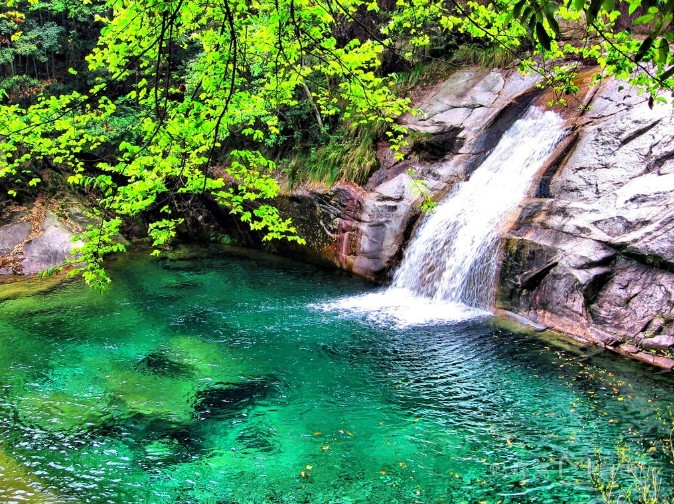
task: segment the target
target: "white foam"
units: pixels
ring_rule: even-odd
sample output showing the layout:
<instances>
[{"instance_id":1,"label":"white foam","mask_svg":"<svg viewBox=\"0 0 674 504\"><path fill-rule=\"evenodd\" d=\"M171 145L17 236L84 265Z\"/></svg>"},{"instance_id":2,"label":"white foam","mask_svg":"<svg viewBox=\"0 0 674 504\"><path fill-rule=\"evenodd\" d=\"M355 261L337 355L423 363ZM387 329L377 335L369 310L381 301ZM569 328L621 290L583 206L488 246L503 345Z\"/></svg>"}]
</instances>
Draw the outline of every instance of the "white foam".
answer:
<instances>
[{"instance_id":1,"label":"white foam","mask_svg":"<svg viewBox=\"0 0 674 504\"><path fill-rule=\"evenodd\" d=\"M379 292L341 298L332 301L310 305L311 308L326 312L336 313L343 316L363 318L378 325L402 328L412 326L447 324L462 322L468 320L491 316L490 312L472 308L460 303L442 301L421 297L404 288L390 288Z\"/></svg>"}]
</instances>

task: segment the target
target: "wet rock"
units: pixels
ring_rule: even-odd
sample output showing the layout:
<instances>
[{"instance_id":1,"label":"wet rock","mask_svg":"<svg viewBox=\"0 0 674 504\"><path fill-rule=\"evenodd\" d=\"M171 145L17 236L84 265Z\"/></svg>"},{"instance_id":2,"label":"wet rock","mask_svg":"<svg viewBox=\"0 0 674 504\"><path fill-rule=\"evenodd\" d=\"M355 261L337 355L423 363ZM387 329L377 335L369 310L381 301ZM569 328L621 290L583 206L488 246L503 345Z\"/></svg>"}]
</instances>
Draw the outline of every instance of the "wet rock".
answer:
<instances>
[{"instance_id":1,"label":"wet rock","mask_svg":"<svg viewBox=\"0 0 674 504\"><path fill-rule=\"evenodd\" d=\"M506 244L499 291L499 305L548 324L555 328L610 347L624 347L662 351L670 347L674 336L672 305L674 300L674 159L674 111L671 106L657 106L651 111L644 98L619 90L620 83L609 82L599 90L579 132L577 141L550 179L546 199L527 202L518 221L510 232Z\"/></svg>"},{"instance_id":2,"label":"wet rock","mask_svg":"<svg viewBox=\"0 0 674 504\"><path fill-rule=\"evenodd\" d=\"M387 281L391 269L399 262L403 245L410 235L420 215L419 205L424 199L418 188L425 185L431 197L439 198L451 189L455 183L466 179L475 165L495 144L503 133L525 108L520 100L535 93L536 77L524 77L515 71L493 71L471 66L460 70L426 92L414 106L424 112L419 115L408 115L402 118L403 124L419 138L405 161L397 162L383 144L377 145L381 166L364 187L341 183L330 189L301 189L279 200L282 212L292 218L300 235L307 240L307 247L276 243L271 251L313 261L331 264L376 281Z\"/></svg>"},{"instance_id":3,"label":"wet rock","mask_svg":"<svg viewBox=\"0 0 674 504\"><path fill-rule=\"evenodd\" d=\"M658 350L663 351L671 349L674 345L674 335L663 335L659 336L656 336L652 338L648 338L641 341L641 348L648 350Z\"/></svg>"}]
</instances>

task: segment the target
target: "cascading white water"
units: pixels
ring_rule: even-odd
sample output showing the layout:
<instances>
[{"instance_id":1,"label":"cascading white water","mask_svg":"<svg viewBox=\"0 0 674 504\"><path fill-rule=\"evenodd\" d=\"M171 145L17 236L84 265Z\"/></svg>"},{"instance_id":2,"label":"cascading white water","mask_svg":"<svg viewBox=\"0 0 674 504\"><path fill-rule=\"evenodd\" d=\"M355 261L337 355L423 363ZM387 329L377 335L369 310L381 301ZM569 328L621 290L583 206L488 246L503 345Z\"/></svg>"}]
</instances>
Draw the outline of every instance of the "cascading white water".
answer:
<instances>
[{"instance_id":1,"label":"cascading white water","mask_svg":"<svg viewBox=\"0 0 674 504\"><path fill-rule=\"evenodd\" d=\"M382 292L347 298L312 306L318 309L329 311L342 311L348 314L364 314L367 318L387 325L393 323L400 326L458 321L489 314L483 310L491 308L493 288L497 266L499 240L503 227L525 195L535 174L564 135L564 121L554 113L531 108L505 132L495 148L465 183L461 183L425 218L404 254L403 260L395 275L391 287Z\"/></svg>"},{"instance_id":2,"label":"cascading white water","mask_svg":"<svg viewBox=\"0 0 674 504\"><path fill-rule=\"evenodd\" d=\"M405 252L402 263L394 276L393 289L406 289L418 296L460 303L473 307L485 309L491 307L494 278L497 267L499 238L504 224L525 195L535 174L563 136L563 121L557 114L533 107L507 130L493 151L465 182L458 185L423 222Z\"/></svg>"}]
</instances>

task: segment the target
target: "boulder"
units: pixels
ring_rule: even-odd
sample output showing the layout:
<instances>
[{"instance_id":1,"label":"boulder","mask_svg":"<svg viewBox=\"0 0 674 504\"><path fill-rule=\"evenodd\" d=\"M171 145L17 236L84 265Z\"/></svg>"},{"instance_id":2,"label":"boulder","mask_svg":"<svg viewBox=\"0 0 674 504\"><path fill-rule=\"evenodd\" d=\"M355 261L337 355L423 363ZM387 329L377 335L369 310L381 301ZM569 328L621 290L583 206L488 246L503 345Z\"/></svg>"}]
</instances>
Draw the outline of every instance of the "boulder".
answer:
<instances>
[{"instance_id":1,"label":"boulder","mask_svg":"<svg viewBox=\"0 0 674 504\"><path fill-rule=\"evenodd\" d=\"M71 254L72 249L83 244L72 240L82 230L85 220L81 207L73 202L67 201L68 210L59 209L58 213L54 210L47 207L39 198L30 208L11 213L8 220L0 229L0 275L32 275L49 268L63 264L65 260L74 258Z\"/></svg>"},{"instance_id":2,"label":"boulder","mask_svg":"<svg viewBox=\"0 0 674 504\"><path fill-rule=\"evenodd\" d=\"M74 242L75 231L51 212L47 212L44 220L41 224L41 234L30 240L23 247L24 258L21 264L21 270L23 274L30 275L63 263L66 259L72 259L71 250L77 246L81 246L83 242Z\"/></svg>"}]
</instances>

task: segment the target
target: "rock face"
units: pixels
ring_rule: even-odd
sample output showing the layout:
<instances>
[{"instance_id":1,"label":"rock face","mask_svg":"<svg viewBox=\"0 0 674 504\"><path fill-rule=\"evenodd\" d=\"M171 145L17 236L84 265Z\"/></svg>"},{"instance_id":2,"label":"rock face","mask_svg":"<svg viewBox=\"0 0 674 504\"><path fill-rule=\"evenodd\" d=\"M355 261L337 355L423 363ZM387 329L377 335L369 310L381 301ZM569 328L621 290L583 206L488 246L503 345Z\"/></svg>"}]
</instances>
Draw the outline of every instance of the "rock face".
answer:
<instances>
[{"instance_id":1,"label":"rock face","mask_svg":"<svg viewBox=\"0 0 674 504\"><path fill-rule=\"evenodd\" d=\"M61 264L67 259L72 259L70 252L76 246L82 243L73 243L73 238L81 228L83 216L77 210L77 205L70 205L68 211L60 212L60 217L38 200L29 208L19 208L10 214L7 223L0 227L0 275L30 275Z\"/></svg>"},{"instance_id":2,"label":"rock face","mask_svg":"<svg viewBox=\"0 0 674 504\"><path fill-rule=\"evenodd\" d=\"M499 307L518 312L533 320L593 342L631 353L647 350L666 352L674 348L674 179L674 110L671 105L657 105L651 110L643 97L629 96L614 83L608 83L601 88L593 100L591 110L580 120L577 141L567 152L554 173L538 187L537 197L526 202L520 218L506 239L499 292ZM644 361L657 359L643 354Z\"/></svg>"},{"instance_id":3,"label":"rock face","mask_svg":"<svg viewBox=\"0 0 674 504\"><path fill-rule=\"evenodd\" d=\"M522 315L534 322L667 368L673 363L664 357L674 355L674 110L669 104L649 108L646 100L610 81L583 97L587 110L579 115L572 106L563 113L572 131L549 160L503 242L501 271L497 289L497 307ZM466 180L526 106L547 101L536 88L536 79L509 72L492 72L471 68L460 71L426 92L416 107L424 111L424 115L403 117L404 124L418 136L406 161L396 163L384 145L379 145L381 166L364 188L343 184L326 191L304 191L287 198L286 204L309 246L296 252L313 256L373 280L385 280L401 257L401 248L410 235L420 214L414 180L422 180L437 200L447 193L457 181Z\"/></svg>"},{"instance_id":4,"label":"rock face","mask_svg":"<svg viewBox=\"0 0 674 504\"><path fill-rule=\"evenodd\" d=\"M455 73L450 78L428 90L417 107L424 111L423 115L403 117L403 123L421 139L416 142L406 161L396 162L385 144L379 146L380 168L363 188L350 184L338 184L327 191L301 190L281 201L282 210L292 217L300 235L308 241L307 247L291 247L282 243L282 252L301 257L328 262L372 280L385 280L400 259L402 246L420 215L419 205L421 196L416 186L421 180L432 196L440 198L457 182L465 179L534 97L536 78L522 76L516 72L503 72L469 68Z\"/></svg>"}]
</instances>

